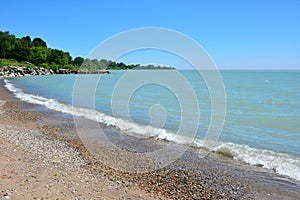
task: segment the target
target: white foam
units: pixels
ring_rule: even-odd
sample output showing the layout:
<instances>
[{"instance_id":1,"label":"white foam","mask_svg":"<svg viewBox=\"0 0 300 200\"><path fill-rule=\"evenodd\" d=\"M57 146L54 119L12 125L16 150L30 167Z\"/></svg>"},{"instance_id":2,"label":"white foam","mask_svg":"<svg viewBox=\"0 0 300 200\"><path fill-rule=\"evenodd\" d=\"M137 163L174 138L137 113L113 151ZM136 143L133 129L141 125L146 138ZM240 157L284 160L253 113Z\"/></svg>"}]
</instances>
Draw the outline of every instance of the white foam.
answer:
<instances>
[{"instance_id":1,"label":"white foam","mask_svg":"<svg viewBox=\"0 0 300 200\"><path fill-rule=\"evenodd\" d=\"M149 137L166 140L182 144L193 145L193 146L205 148L211 151L224 154L233 158L234 159L242 161L251 165L258 165L268 169L275 170L276 173L290 177L297 180L300 180L300 159L286 154L278 153L268 150L262 150L253 148L246 145L241 145L230 143L218 142L217 144L214 142L210 143L207 141L185 137L181 135L170 132L164 129L156 128L149 126L145 126L134 123L124 119L114 117L94 110L77 107L61 103L58 101L53 99L49 99L39 96L25 93L5 79L5 87L9 90L14 93L16 97L24 101L45 106L50 109L77 116L100 122L105 124L114 126L125 132L129 132Z\"/></svg>"},{"instance_id":2,"label":"white foam","mask_svg":"<svg viewBox=\"0 0 300 200\"><path fill-rule=\"evenodd\" d=\"M17 88L7 80L5 80L5 87L9 90L14 93L16 97L20 99L29 103L37 104L45 106L50 109L61 112L70 114L76 116L81 117L103 123L107 125L111 125L116 127L125 132L130 132L148 137L152 137L160 139L163 139L176 142L183 141L179 143L184 143L183 138L179 139L179 136L177 136L173 133L166 131L168 130L153 127L151 126L145 126L123 119L115 117L93 110L69 105L61 103L59 101L52 99L48 99L40 96L24 93L21 89Z\"/></svg>"},{"instance_id":3,"label":"white foam","mask_svg":"<svg viewBox=\"0 0 300 200\"><path fill-rule=\"evenodd\" d=\"M260 166L264 168L274 170L276 173L287 176L300 181L300 158L295 157L287 154L279 153L274 152L269 150L263 150L250 147L247 145L241 145L230 143L218 142L220 143L211 149L212 151L223 154L227 156L233 157L234 159L242 161L251 165Z\"/></svg>"}]
</instances>

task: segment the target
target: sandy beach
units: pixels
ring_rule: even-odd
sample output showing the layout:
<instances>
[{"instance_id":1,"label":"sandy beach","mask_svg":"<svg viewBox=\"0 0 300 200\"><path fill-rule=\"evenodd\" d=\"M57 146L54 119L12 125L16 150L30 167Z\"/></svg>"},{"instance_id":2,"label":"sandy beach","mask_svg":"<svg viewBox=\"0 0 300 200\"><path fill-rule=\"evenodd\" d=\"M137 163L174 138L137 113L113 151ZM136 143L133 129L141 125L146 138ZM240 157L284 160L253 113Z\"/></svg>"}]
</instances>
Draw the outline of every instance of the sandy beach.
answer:
<instances>
[{"instance_id":1,"label":"sandy beach","mask_svg":"<svg viewBox=\"0 0 300 200\"><path fill-rule=\"evenodd\" d=\"M299 199L300 193L300 183L258 167L252 167L223 156L214 154L201 158L197 155L198 151L191 147L177 161L164 168L146 173L133 173L118 171L90 154L76 134L76 130L71 116L48 110L43 107L19 101L4 86L3 79L0 79L0 189L0 198L8 199L295 199ZM132 139L126 136L119 137L120 133L112 127L101 126L111 132L110 139L116 144L127 151L146 151L157 145L164 145L164 141L157 142L152 140ZM118 150L104 144L95 144L95 150L104 152L108 159L121 155ZM126 153L122 155L121 164L126 164Z\"/></svg>"}]
</instances>

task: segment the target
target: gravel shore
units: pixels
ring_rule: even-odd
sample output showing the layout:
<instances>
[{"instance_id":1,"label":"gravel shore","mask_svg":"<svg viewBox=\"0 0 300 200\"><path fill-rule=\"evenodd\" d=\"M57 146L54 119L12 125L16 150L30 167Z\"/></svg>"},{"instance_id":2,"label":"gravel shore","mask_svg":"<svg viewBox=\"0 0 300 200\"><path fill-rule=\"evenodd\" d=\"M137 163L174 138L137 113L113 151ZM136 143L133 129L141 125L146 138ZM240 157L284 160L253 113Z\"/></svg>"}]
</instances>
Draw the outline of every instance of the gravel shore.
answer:
<instances>
[{"instance_id":1,"label":"gravel shore","mask_svg":"<svg viewBox=\"0 0 300 200\"><path fill-rule=\"evenodd\" d=\"M37 123L41 118L41 114L19 110L20 103L14 98L0 84L0 178L0 198L7 199L158 199L152 195L135 187L129 188L113 181L108 177L95 173L87 167L88 162L76 148L73 148L77 143L70 144L68 140L55 135L57 129L41 126Z\"/></svg>"},{"instance_id":2,"label":"gravel shore","mask_svg":"<svg viewBox=\"0 0 300 200\"><path fill-rule=\"evenodd\" d=\"M296 199L300 198L300 184L294 181L257 167L252 167L215 154L200 158L198 155L199 151L191 147L177 160L164 168L142 173L132 173L116 170L110 164L114 158L118 159L121 165L126 165L132 151L148 151L161 145L165 145L164 141L145 140L122 135L116 129L102 125L104 130L110 131L109 138L119 148L115 148L105 144L89 142L89 145L106 157L97 158L78 137L71 116L66 116L52 111L19 101L3 88L3 80L0 80L0 190L0 198L23 199ZM143 158L136 158L137 165L148 161Z\"/></svg>"}]
</instances>

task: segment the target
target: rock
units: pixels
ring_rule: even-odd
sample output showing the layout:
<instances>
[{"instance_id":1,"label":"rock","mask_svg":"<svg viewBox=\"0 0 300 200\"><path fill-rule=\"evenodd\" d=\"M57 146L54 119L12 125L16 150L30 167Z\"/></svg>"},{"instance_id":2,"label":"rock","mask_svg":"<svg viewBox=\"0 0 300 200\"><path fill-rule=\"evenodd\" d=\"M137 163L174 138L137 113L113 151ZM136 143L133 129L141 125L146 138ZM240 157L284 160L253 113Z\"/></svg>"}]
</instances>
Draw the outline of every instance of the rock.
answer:
<instances>
[{"instance_id":1,"label":"rock","mask_svg":"<svg viewBox=\"0 0 300 200\"><path fill-rule=\"evenodd\" d=\"M59 69L58 72L58 74L70 74L70 70L68 69Z\"/></svg>"},{"instance_id":2,"label":"rock","mask_svg":"<svg viewBox=\"0 0 300 200\"><path fill-rule=\"evenodd\" d=\"M47 75L52 73L48 70L44 68L37 68L39 67L31 68L22 67L6 66L2 66L4 67L0 67L0 77L13 77L22 76L39 75Z\"/></svg>"},{"instance_id":3,"label":"rock","mask_svg":"<svg viewBox=\"0 0 300 200\"><path fill-rule=\"evenodd\" d=\"M9 199L10 198L8 194L9 193L5 193L4 195L3 193L3 197L7 199Z\"/></svg>"},{"instance_id":4,"label":"rock","mask_svg":"<svg viewBox=\"0 0 300 200\"><path fill-rule=\"evenodd\" d=\"M66 69L61 68L56 71L51 70L53 69L48 70L44 68L40 67L41 68L36 67L32 68L23 67L7 66L4 66L0 67L0 77L10 77L29 76L41 75L60 74L111 74L111 72L109 71L97 71L91 72L74 70Z\"/></svg>"}]
</instances>

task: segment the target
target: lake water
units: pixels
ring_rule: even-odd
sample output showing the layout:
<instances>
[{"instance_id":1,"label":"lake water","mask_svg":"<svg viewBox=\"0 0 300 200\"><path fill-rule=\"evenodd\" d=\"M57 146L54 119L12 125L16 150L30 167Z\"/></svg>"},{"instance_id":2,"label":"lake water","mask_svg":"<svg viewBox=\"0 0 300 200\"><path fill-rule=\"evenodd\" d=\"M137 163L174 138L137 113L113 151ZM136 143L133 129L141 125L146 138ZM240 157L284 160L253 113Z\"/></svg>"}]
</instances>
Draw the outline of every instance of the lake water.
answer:
<instances>
[{"instance_id":1,"label":"lake water","mask_svg":"<svg viewBox=\"0 0 300 200\"><path fill-rule=\"evenodd\" d=\"M110 75L79 75L81 81L78 82L78 75L70 75L32 76L6 79L6 87L13 92L19 98L25 101L42 105L54 110L81 116L120 128L124 132L129 131L134 133L199 147L203 145L202 141L208 130L211 117L212 102L209 90L204 80L197 71L188 70L180 71L115 71ZM226 114L224 127L217 144L212 146L206 146L209 150L229 155L236 159L252 165L259 165L300 181L300 71L221 71L226 97ZM147 77L156 76L152 81L147 82ZM179 130L184 137L175 137ZM180 80L173 77L174 73L181 76ZM72 109L72 102L78 108L84 109ZM74 90L75 83L82 84ZM135 76L127 76L131 72ZM193 132L197 134L191 138ZM181 126L184 120L183 129Z\"/></svg>"}]
</instances>

